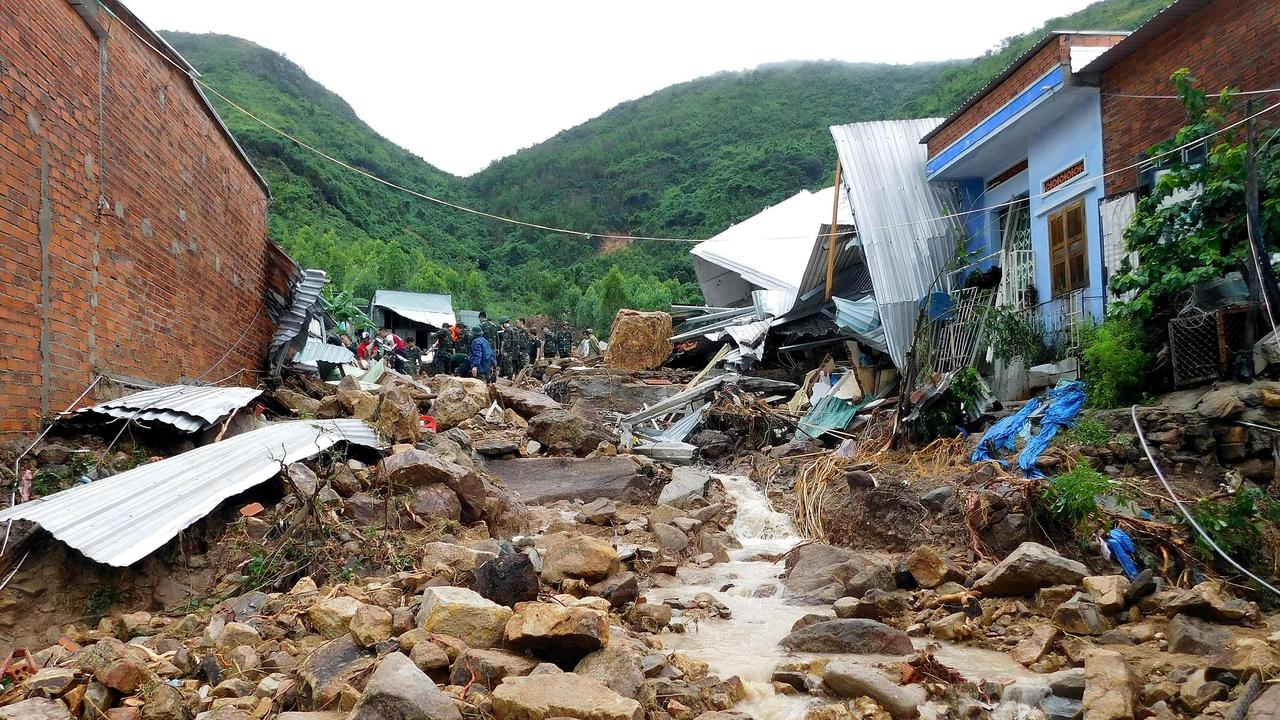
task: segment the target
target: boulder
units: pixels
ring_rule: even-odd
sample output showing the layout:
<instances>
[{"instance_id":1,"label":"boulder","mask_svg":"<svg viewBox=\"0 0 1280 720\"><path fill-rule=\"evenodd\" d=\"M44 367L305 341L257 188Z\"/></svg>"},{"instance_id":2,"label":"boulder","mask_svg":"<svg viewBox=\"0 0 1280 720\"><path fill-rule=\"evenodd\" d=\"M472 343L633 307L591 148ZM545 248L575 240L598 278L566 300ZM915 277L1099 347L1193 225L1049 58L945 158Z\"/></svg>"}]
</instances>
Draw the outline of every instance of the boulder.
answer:
<instances>
[{"instance_id":1,"label":"boulder","mask_svg":"<svg viewBox=\"0 0 1280 720\"><path fill-rule=\"evenodd\" d=\"M569 455L584 457L596 450L601 443L616 444L617 438L606 430L600 422L586 417L583 413L561 408L546 410L531 419L527 433L530 438L539 442L552 454Z\"/></svg>"},{"instance_id":2,"label":"boulder","mask_svg":"<svg viewBox=\"0 0 1280 720\"><path fill-rule=\"evenodd\" d=\"M1106 576L1090 576L1083 578L1083 586L1094 602L1103 613L1114 613L1124 609L1126 602L1126 596L1130 586L1128 579L1122 575L1108 575Z\"/></svg>"},{"instance_id":3,"label":"boulder","mask_svg":"<svg viewBox=\"0 0 1280 720\"><path fill-rule=\"evenodd\" d=\"M637 699L645 681L642 662L644 655L644 651L630 642L623 640L615 634L606 646L582 658L573 669L574 673L596 679L622 696Z\"/></svg>"},{"instance_id":4,"label":"boulder","mask_svg":"<svg viewBox=\"0 0 1280 720\"><path fill-rule=\"evenodd\" d=\"M443 669L449 667L450 659L444 649L431 642L417 642L408 652L408 656L415 666L424 672L429 672Z\"/></svg>"},{"instance_id":5,"label":"boulder","mask_svg":"<svg viewBox=\"0 0 1280 720\"><path fill-rule=\"evenodd\" d=\"M527 420L547 410L562 409L561 404L543 393L520 388L513 385L496 384L489 387L490 397L504 407L513 409L519 416Z\"/></svg>"},{"instance_id":6,"label":"boulder","mask_svg":"<svg viewBox=\"0 0 1280 720\"><path fill-rule=\"evenodd\" d=\"M789 592L800 601L812 603L830 603L845 595L845 580L853 577L867 567L866 559L847 549L818 543L810 543L798 547L786 556L783 582Z\"/></svg>"},{"instance_id":7,"label":"boulder","mask_svg":"<svg viewBox=\"0 0 1280 720\"><path fill-rule=\"evenodd\" d=\"M823 674L823 683L838 695L849 698L870 697L885 709L893 718L902 719L919 717L919 707L926 702L927 696L922 686L918 685L899 686L876 670L844 660L837 659L828 663Z\"/></svg>"},{"instance_id":8,"label":"boulder","mask_svg":"<svg viewBox=\"0 0 1280 720\"><path fill-rule=\"evenodd\" d=\"M1135 715L1136 680L1131 670L1120 653L1112 650L1094 649L1086 653L1084 666L1085 678L1085 690L1083 696L1083 715L1090 720L1131 720Z\"/></svg>"},{"instance_id":9,"label":"boulder","mask_svg":"<svg viewBox=\"0 0 1280 720\"><path fill-rule=\"evenodd\" d=\"M635 601L639 594L638 582L635 573L628 571L623 571L587 587L587 593L592 596L600 597L608 600L611 606L616 609Z\"/></svg>"},{"instance_id":10,"label":"boulder","mask_svg":"<svg viewBox=\"0 0 1280 720\"><path fill-rule=\"evenodd\" d=\"M672 470L671 479L661 490L657 501L659 505L667 505L677 508L683 508L692 500L703 497L711 476L706 472L692 467L677 467Z\"/></svg>"},{"instance_id":11,"label":"boulder","mask_svg":"<svg viewBox=\"0 0 1280 720\"><path fill-rule=\"evenodd\" d=\"M1210 420L1228 420L1237 417L1245 411L1245 406L1236 393L1229 389L1211 390L1202 396L1196 406L1196 411L1203 417Z\"/></svg>"},{"instance_id":12,"label":"boulder","mask_svg":"<svg viewBox=\"0 0 1280 720\"><path fill-rule=\"evenodd\" d=\"M471 681L474 672L475 681L492 690L507 678L527 676L540 664L537 659L500 650L467 649L459 655L452 667L450 675L450 684L463 685Z\"/></svg>"},{"instance_id":13,"label":"boulder","mask_svg":"<svg viewBox=\"0 0 1280 720\"><path fill-rule=\"evenodd\" d=\"M361 604L351 619L349 624L351 636L363 647L371 647L390 638L392 631L392 616L391 612L379 606L368 604Z\"/></svg>"},{"instance_id":14,"label":"boulder","mask_svg":"<svg viewBox=\"0 0 1280 720\"><path fill-rule=\"evenodd\" d=\"M628 489L648 487L648 478L640 473L640 468L630 456L613 456L589 458L555 457L536 457L486 461L486 469L520 497L525 503L542 504L578 498L620 499Z\"/></svg>"},{"instance_id":15,"label":"boulder","mask_svg":"<svg viewBox=\"0 0 1280 720\"><path fill-rule=\"evenodd\" d=\"M1009 654L1017 662L1025 666L1029 666L1037 662L1050 652L1053 646L1061 635L1061 630L1051 625L1040 625L1033 629L1031 635L1019 642Z\"/></svg>"},{"instance_id":16,"label":"boulder","mask_svg":"<svg viewBox=\"0 0 1280 720\"><path fill-rule=\"evenodd\" d=\"M668 313L659 311L645 312L627 309L620 309L614 319L611 334L604 355L605 364L610 367L635 371L656 369L670 356L673 346L669 339L672 335L672 318Z\"/></svg>"},{"instance_id":17,"label":"boulder","mask_svg":"<svg viewBox=\"0 0 1280 720\"><path fill-rule=\"evenodd\" d=\"M470 548L455 544L436 541L428 544L424 547L424 555L421 568L429 572L438 572L437 568L441 566L455 572L462 572L471 571L480 565L497 557L494 553Z\"/></svg>"},{"instance_id":18,"label":"boulder","mask_svg":"<svg viewBox=\"0 0 1280 720\"><path fill-rule=\"evenodd\" d=\"M1250 706L1244 720L1280 720L1280 685L1268 685Z\"/></svg>"},{"instance_id":19,"label":"boulder","mask_svg":"<svg viewBox=\"0 0 1280 720\"><path fill-rule=\"evenodd\" d=\"M1181 614L1170 620L1167 628L1168 652L1204 655L1215 655L1223 651L1232 637L1232 633L1227 629L1192 616Z\"/></svg>"},{"instance_id":20,"label":"boulder","mask_svg":"<svg viewBox=\"0 0 1280 720\"><path fill-rule=\"evenodd\" d=\"M605 613L588 607L566 606L548 603L522 603L505 625L506 646L516 650L530 652L538 657L555 663L563 668L571 668L585 656L602 648L608 637L608 619Z\"/></svg>"},{"instance_id":21,"label":"boulder","mask_svg":"<svg viewBox=\"0 0 1280 720\"><path fill-rule=\"evenodd\" d=\"M393 484L413 488L434 484L443 484L455 492L461 502L463 519L469 521L480 518L484 508L485 494L482 479L475 471L448 461L438 455L415 448L389 456L381 461L382 472Z\"/></svg>"},{"instance_id":22,"label":"boulder","mask_svg":"<svg viewBox=\"0 0 1280 720\"><path fill-rule=\"evenodd\" d=\"M666 604L658 603L638 603L628 611L626 617L629 622L643 631L656 634L669 625L672 618L672 608Z\"/></svg>"},{"instance_id":23,"label":"boulder","mask_svg":"<svg viewBox=\"0 0 1280 720\"><path fill-rule=\"evenodd\" d=\"M1055 611L1053 617L1054 624L1065 632L1078 635L1099 635L1111 629L1111 624L1102 614L1098 607L1091 601L1089 596L1082 592L1078 592L1071 598L1060 605Z\"/></svg>"},{"instance_id":24,"label":"boulder","mask_svg":"<svg viewBox=\"0 0 1280 720\"><path fill-rule=\"evenodd\" d=\"M593 581L602 580L620 571L621 563L618 553L608 541L588 536L558 534L548 538L543 560L541 580L549 584L554 584L568 578L577 578Z\"/></svg>"},{"instance_id":25,"label":"boulder","mask_svg":"<svg viewBox=\"0 0 1280 720\"><path fill-rule=\"evenodd\" d=\"M461 504L456 493L447 486L438 484L414 488L409 497L409 510L422 519L435 518L458 522L461 516Z\"/></svg>"},{"instance_id":26,"label":"boulder","mask_svg":"<svg viewBox=\"0 0 1280 720\"><path fill-rule=\"evenodd\" d=\"M988 597L1031 595L1038 589L1058 585L1070 585L1079 586L1088 572L1087 568L1080 562L1064 558L1052 549L1033 542L1024 542L1009 555L975 583L973 589Z\"/></svg>"},{"instance_id":27,"label":"boulder","mask_svg":"<svg viewBox=\"0 0 1280 720\"><path fill-rule=\"evenodd\" d=\"M344 687L366 673L375 663L371 652L360 647L348 633L323 645L305 657L295 671L298 680L297 703L300 710L314 710L332 707L336 702Z\"/></svg>"},{"instance_id":28,"label":"boulder","mask_svg":"<svg viewBox=\"0 0 1280 720\"><path fill-rule=\"evenodd\" d=\"M461 720L461 716L452 699L438 688L411 660L401 653L391 653L384 658L369 678L363 693L346 720Z\"/></svg>"},{"instance_id":29,"label":"boulder","mask_svg":"<svg viewBox=\"0 0 1280 720\"><path fill-rule=\"evenodd\" d=\"M861 598L870 590L878 590L886 592L891 592L897 589L893 573L888 567L880 564L871 564L845 582L845 589L847 596L855 599Z\"/></svg>"},{"instance_id":30,"label":"boulder","mask_svg":"<svg viewBox=\"0 0 1280 720\"><path fill-rule=\"evenodd\" d=\"M379 398L375 411L373 421L374 426L386 437L397 443L417 443L420 432L420 414L418 406L408 391L401 386L397 385L385 390Z\"/></svg>"},{"instance_id":31,"label":"boulder","mask_svg":"<svg viewBox=\"0 0 1280 720\"><path fill-rule=\"evenodd\" d=\"M814 624L793 632L784 638L780 644L787 649L798 652L831 652L836 653L904 655L914 651L910 639L904 632L879 622L867 619L836 619Z\"/></svg>"},{"instance_id":32,"label":"boulder","mask_svg":"<svg viewBox=\"0 0 1280 720\"><path fill-rule=\"evenodd\" d=\"M492 693L493 711L496 720L546 720L550 718L574 718L578 720L642 720L644 713L638 701L621 696L597 680L572 673L561 673L507 679Z\"/></svg>"},{"instance_id":33,"label":"boulder","mask_svg":"<svg viewBox=\"0 0 1280 720\"><path fill-rule=\"evenodd\" d=\"M906 559L907 568L915 581L922 588L932 589L946 582L958 582L964 580L964 574L949 563L936 548L929 546L920 546L910 553Z\"/></svg>"},{"instance_id":34,"label":"boulder","mask_svg":"<svg viewBox=\"0 0 1280 720\"><path fill-rule=\"evenodd\" d=\"M329 480L330 485L341 497L349 497L361 491L361 483L352 470L344 464L340 464L335 469Z\"/></svg>"},{"instance_id":35,"label":"boulder","mask_svg":"<svg viewBox=\"0 0 1280 720\"><path fill-rule=\"evenodd\" d=\"M362 603L354 598L346 596L339 596L322 600L311 607L308 611L308 618L313 628L320 634L327 638L336 638L347 633L350 627L351 622Z\"/></svg>"},{"instance_id":36,"label":"boulder","mask_svg":"<svg viewBox=\"0 0 1280 720\"><path fill-rule=\"evenodd\" d=\"M457 637L471 647L486 648L495 646L500 642L506 624L512 614L512 609L493 602L466 588L448 587L431 587L424 590L420 609L416 619L418 626L432 632Z\"/></svg>"},{"instance_id":37,"label":"boulder","mask_svg":"<svg viewBox=\"0 0 1280 720\"><path fill-rule=\"evenodd\" d=\"M302 494L303 498L309 499L317 493L320 484L317 475L306 465L298 461L289 465L286 470L287 479L284 485L285 493L289 494L295 491Z\"/></svg>"},{"instance_id":38,"label":"boulder","mask_svg":"<svg viewBox=\"0 0 1280 720\"><path fill-rule=\"evenodd\" d=\"M474 578L471 588L481 596L498 604L513 607L518 603L536 600L540 589L539 576L530 558L521 552L496 557L482 564L473 571Z\"/></svg>"},{"instance_id":39,"label":"boulder","mask_svg":"<svg viewBox=\"0 0 1280 720\"><path fill-rule=\"evenodd\" d=\"M450 377L445 380L431 406L431 414L436 420L438 429L443 431L454 427L473 417L485 409L489 404L489 397L486 384L479 379Z\"/></svg>"},{"instance_id":40,"label":"boulder","mask_svg":"<svg viewBox=\"0 0 1280 720\"><path fill-rule=\"evenodd\" d=\"M582 507L581 516L590 523L602 526L608 526L617 514L618 508L616 503L606 498L598 497Z\"/></svg>"},{"instance_id":41,"label":"boulder","mask_svg":"<svg viewBox=\"0 0 1280 720\"><path fill-rule=\"evenodd\" d=\"M687 537L684 532L671 525L661 524L656 524L651 529L660 546L669 552L678 554L684 550L690 545Z\"/></svg>"},{"instance_id":42,"label":"boulder","mask_svg":"<svg viewBox=\"0 0 1280 720\"><path fill-rule=\"evenodd\" d=\"M66 705L58 701L41 698L32 698L0 708L0 720L74 720Z\"/></svg>"}]
</instances>

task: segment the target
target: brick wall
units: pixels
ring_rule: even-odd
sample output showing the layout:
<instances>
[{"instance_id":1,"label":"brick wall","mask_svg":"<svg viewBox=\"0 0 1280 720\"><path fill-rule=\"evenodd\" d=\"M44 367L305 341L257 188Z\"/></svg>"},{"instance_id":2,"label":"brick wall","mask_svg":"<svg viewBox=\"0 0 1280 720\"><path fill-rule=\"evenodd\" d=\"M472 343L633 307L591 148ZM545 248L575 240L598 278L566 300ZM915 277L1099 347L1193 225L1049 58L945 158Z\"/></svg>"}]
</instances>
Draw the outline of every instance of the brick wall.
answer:
<instances>
[{"instance_id":1,"label":"brick wall","mask_svg":"<svg viewBox=\"0 0 1280 720\"><path fill-rule=\"evenodd\" d=\"M1046 45L1026 60L1008 77L953 120L945 125L927 142L928 156L932 158L945 149L1022 92L1036 80L1058 65L1070 63L1070 47L1075 46L1110 46L1119 41L1122 35L1056 35Z\"/></svg>"},{"instance_id":2,"label":"brick wall","mask_svg":"<svg viewBox=\"0 0 1280 720\"><path fill-rule=\"evenodd\" d=\"M240 382L254 384L272 326L265 303L269 283L278 284L283 256L266 238L267 195L210 115L184 75L105 12L99 17L110 33L103 44L66 0L25 0L0 6L0 434L31 431L47 413L60 411L87 386L96 372L167 382L206 374L210 382L247 368ZM245 338L225 359L220 359L243 332ZM105 211L99 212L99 196L105 197Z\"/></svg>"},{"instance_id":3,"label":"brick wall","mask_svg":"<svg viewBox=\"0 0 1280 720\"><path fill-rule=\"evenodd\" d=\"M1174 93L1169 78L1178 68L1187 67L1200 82L1200 86L1213 94L1228 86L1249 90L1280 86L1280 3L1275 0L1216 0L1176 24L1103 73L1101 78L1105 168L1123 168L1135 162L1138 154L1158 142L1168 139L1186 120L1182 105L1176 100L1151 100L1110 96L1105 93L1166 95ZM1108 176L1105 193L1110 196L1133 190L1137 178L1133 170ZM1272 113L1268 119L1274 123L1280 120L1280 113ZM1267 104L1275 103L1275 95L1261 98Z\"/></svg>"}]
</instances>

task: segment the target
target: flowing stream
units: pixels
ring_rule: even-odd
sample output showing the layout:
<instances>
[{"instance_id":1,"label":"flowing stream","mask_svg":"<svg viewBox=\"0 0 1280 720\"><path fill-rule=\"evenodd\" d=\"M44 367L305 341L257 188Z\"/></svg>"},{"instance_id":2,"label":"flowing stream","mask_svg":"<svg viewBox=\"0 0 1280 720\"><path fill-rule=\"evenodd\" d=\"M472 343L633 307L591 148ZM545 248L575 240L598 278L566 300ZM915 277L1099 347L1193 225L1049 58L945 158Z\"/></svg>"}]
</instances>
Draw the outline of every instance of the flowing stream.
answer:
<instances>
[{"instance_id":1,"label":"flowing stream","mask_svg":"<svg viewBox=\"0 0 1280 720\"><path fill-rule=\"evenodd\" d=\"M732 618L703 620L689 626L684 634L663 634L665 646L709 663L711 672L721 677L739 676L747 687L748 697L735 708L759 720L798 720L817 699L802 695L775 694L770 679L776 666L782 662L807 657L784 650L779 644L799 618L810 613L829 611L827 607L790 604L780 578L783 563L771 561L802 541L789 516L774 511L765 496L748 477L716 475L730 498L737 504L737 516L729 530L743 546L730 552L731 562L705 568L681 567L678 575L682 586L649 590L647 597L652 603L671 598L690 598L700 592L710 593L731 610ZM1037 678L1004 653L942 643L934 655L970 679L997 677L1027 679ZM845 656L869 664L900 660L893 656Z\"/></svg>"}]
</instances>

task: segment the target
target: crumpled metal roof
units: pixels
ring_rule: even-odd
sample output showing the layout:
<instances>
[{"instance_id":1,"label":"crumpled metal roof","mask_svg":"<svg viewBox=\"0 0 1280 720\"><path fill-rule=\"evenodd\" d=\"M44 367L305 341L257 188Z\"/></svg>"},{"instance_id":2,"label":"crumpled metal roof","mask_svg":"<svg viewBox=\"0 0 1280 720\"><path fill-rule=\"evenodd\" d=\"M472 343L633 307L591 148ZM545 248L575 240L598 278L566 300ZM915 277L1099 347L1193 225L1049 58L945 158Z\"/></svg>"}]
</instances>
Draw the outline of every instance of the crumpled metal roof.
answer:
<instances>
[{"instance_id":1,"label":"crumpled metal roof","mask_svg":"<svg viewBox=\"0 0 1280 720\"><path fill-rule=\"evenodd\" d=\"M965 236L959 217L947 217L959 211L958 195L953 184L927 182L925 175L927 148L918 139L942 122L936 118L867 122L830 127L843 168L845 190L858 227L859 236L883 325L888 353L897 367L903 368L913 335L920 301L925 297Z\"/></svg>"},{"instance_id":2,"label":"crumpled metal roof","mask_svg":"<svg viewBox=\"0 0 1280 720\"><path fill-rule=\"evenodd\" d=\"M340 364L352 362L356 357L350 349L340 345L334 345L315 338L308 338L307 342L303 349L293 357L293 362L300 364L313 364L319 361Z\"/></svg>"},{"instance_id":3,"label":"crumpled metal roof","mask_svg":"<svg viewBox=\"0 0 1280 720\"><path fill-rule=\"evenodd\" d=\"M214 510L223 501L278 474L282 466L311 457L343 441L376 448L379 442L373 430L361 420L339 419L277 423L84 485L79 485L47 497L18 505L0 512L0 522L22 518L37 523L56 538L98 562L123 568L149 555L187 527Z\"/></svg>"},{"instance_id":4,"label":"crumpled metal roof","mask_svg":"<svg viewBox=\"0 0 1280 720\"><path fill-rule=\"evenodd\" d=\"M379 308L389 310L407 319L437 327L454 324L455 320L451 296L446 294L432 294L385 290L377 290L371 303L375 311ZM374 317L374 321L382 325L386 324L382 318Z\"/></svg>"},{"instance_id":5,"label":"crumpled metal roof","mask_svg":"<svg viewBox=\"0 0 1280 720\"><path fill-rule=\"evenodd\" d=\"M232 412L248 404L262 393L257 388L174 385L143 391L78 410L69 418L73 422L89 420L108 422L118 419L143 422L158 421L166 423L185 433L197 432L211 426Z\"/></svg>"},{"instance_id":6,"label":"crumpled metal roof","mask_svg":"<svg viewBox=\"0 0 1280 720\"><path fill-rule=\"evenodd\" d=\"M869 296L856 300L849 300L838 297L833 298L836 308L836 324L864 344L882 352L887 352L884 332L875 299Z\"/></svg>"},{"instance_id":7,"label":"crumpled metal roof","mask_svg":"<svg viewBox=\"0 0 1280 720\"><path fill-rule=\"evenodd\" d=\"M268 347L268 355L273 372L277 372L284 359L284 349L305 334L312 317L318 310L322 289L329 281L327 273L319 269L307 269L302 272L300 277L295 281L290 308L278 324L277 329Z\"/></svg>"}]
</instances>

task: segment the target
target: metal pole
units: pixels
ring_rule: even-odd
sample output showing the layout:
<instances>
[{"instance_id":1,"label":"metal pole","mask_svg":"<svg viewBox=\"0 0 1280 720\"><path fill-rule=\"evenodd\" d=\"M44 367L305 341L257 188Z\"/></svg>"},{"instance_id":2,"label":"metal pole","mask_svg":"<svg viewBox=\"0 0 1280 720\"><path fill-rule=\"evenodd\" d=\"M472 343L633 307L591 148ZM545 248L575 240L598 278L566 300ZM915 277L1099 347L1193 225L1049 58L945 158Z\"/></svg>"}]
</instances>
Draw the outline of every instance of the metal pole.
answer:
<instances>
[{"instance_id":1,"label":"metal pole","mask_svg":"<svg viewBox=\"0 0 1280 720\"><path fill-rule=\"evenodd\" d=\"M835 173L835 178L831 221L827 243L827 269L824 301L830 301L833 294L833 288L836 252L836 239L838 232L838 216L839 200L842 189L842 166L838 158Z\"/></svg>"}]
</instances>

